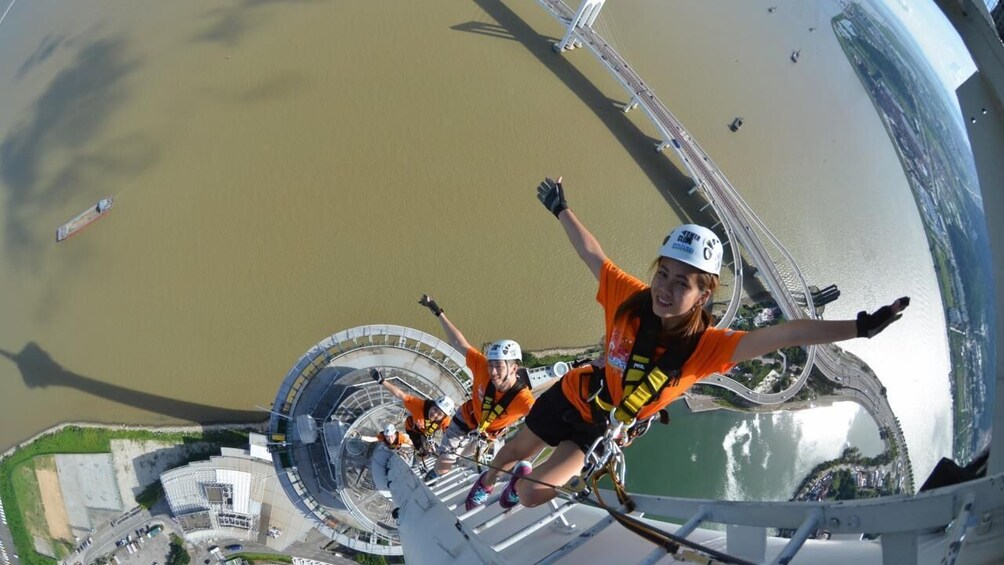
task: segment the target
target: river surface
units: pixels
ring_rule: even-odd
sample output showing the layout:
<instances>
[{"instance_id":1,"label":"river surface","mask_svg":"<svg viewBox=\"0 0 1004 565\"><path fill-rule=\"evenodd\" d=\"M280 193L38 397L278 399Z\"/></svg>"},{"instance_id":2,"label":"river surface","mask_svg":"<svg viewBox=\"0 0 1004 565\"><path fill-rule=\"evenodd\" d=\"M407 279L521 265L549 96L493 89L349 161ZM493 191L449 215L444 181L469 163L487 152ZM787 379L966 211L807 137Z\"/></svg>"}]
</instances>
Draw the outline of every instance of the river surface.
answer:
<instances>
[{"instance_id":1,"label":"river surface","mask_svg":"<svg viewBox=\"0 0 1004 565\"><path fill-rule=\"evenodd\" d=\"M641 113L619 111L625 93L587 51L555 55L548 44L563 31L535 2L494 0L214 2L17 1L0 26L0 347L0 446L6 447L49 425L68 420L144 423L243 418L270 402L287 369L310 345L338 330L369 323L401 324L439 335L438 323L415 300L432 293L474 345L510 336L528 349L595 343L603 331L594 282L534 193L540 177L564 175L570 204L617 264L644 278L665 233L700 207L685 195L691 183L670 157L651 151L657 134ZM907 317L877 338L846 345L877 370L905 432L918 481L951 449L949 370L940 295L916 206L884 127L828 27L837 3L631 0L607 3L597 25L709 153L796 258L812 285L838 284L843 294L825 316L844 319L907 294L913 298ZM868 456L880 449L874 423L856 405L843 403L802 413L688 415L676 406L672 425L632 449L632 488L675 495L787 498L805 470L855 444ZM54 244L54 228L107 194L117 196L114 211L68 242ZM653 473L667 465L686 479L667 483ZM726 125L738 114L747 122L736 135Z\"/></svg>"}]
</instances>

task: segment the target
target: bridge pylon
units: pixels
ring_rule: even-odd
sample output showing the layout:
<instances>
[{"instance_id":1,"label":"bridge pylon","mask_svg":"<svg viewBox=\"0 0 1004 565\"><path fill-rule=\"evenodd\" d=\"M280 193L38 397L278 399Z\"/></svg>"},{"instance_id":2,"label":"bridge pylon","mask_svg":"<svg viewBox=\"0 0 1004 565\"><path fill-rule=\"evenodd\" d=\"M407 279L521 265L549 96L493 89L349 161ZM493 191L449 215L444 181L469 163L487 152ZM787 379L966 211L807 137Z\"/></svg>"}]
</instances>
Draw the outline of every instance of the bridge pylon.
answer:
<instances>
[{"instance_id":1,"label":"bridge pylon","mask_svg":"<svg viewBox=\"0 0 1004 565\"><path fill-rule=\"evenodd\" d=\"M598 16L600 11L606 0L583 0L574 17L570 20L568 28L565 35L559 42L554 45L554 49L559 53L567 49L573 38L576 27L591 27Z\"/></svg>"}]
</instances>

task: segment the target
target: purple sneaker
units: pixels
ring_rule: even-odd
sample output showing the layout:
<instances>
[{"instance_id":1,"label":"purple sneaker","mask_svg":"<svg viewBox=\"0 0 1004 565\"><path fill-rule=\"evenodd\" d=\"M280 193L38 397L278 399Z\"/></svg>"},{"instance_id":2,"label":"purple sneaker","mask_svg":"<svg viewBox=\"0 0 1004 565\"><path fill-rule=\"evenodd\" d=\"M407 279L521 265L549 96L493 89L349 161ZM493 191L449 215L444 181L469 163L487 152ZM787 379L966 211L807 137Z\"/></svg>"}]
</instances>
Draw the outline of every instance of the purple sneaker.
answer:
<instances>
[{"instance_id":1,"label":"purple sneaker","mask_svg":"<svg viewBox=\"0 0 1004 565\"><path fill-rule=\"evenodd\" d=\"M502 508L507 509L511 508L519 504L519 497L516 491L515 486L517 480L530 474L532 470L532 465L526 461L519 461L511 471L512 475L508 483L502 493L500 497L499 503Z\"/></svg>"},{"instance_id":2,"label":"purple sneaker","mask_svg":"<svg viewBox=\"0 0 1004 565\"><path fill-rule=\"evenodd\" d=\"M466 508L469 512L478 506L484 505L487 501L494 489L494 485L484 485L483 480L487 472L480 475L474 483L467 496L465 503Z\"/></svg>"}]
</instances>

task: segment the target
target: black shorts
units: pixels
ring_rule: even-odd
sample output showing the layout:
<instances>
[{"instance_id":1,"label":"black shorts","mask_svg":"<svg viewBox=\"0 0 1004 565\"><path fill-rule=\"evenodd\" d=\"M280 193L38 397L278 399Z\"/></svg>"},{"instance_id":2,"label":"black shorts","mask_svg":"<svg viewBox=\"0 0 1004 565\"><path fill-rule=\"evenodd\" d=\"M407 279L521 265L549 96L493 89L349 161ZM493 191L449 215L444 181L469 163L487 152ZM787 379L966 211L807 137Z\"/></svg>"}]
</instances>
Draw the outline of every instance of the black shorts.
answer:
<instances>
[{"instance_id":1,"label":"black shorts","mask_svg":"<svg viewBox=\"0 0 1004 565\"><path fill-rule=\"evenodd\" d=\"M555 447L563 441L573 441L585 454L589 449L595 440L605 434L606 426L585 422L577 410L564 395L559 382L553 386L537 399L525 420L526 427L549 445Z\"/></svg>"}]
</instances>

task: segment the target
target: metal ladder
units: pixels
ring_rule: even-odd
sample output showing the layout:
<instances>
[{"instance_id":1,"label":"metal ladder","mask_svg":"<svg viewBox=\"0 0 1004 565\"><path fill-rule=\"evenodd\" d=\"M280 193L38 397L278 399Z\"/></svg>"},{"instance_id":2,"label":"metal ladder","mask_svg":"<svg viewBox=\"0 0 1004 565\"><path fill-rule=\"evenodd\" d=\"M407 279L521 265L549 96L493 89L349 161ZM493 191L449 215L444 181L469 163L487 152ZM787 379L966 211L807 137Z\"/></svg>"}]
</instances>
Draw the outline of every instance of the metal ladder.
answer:
<instances>
[{"instance_id":1,"label":"metal ladder","mask_svg":"<svg viewBox=\"0 0 1004 565\"><path fill-rule=\"evenodd\" d=\"M459 534L463 541L456 540L456 545L478 546L478 552L468 556L452 553L438 558L458 562L509 563L513 546L522 542L533 543L527 539L546 527L551 527L551 545L528 560L521 558L520 562L531 562L539 565L557 563L567 559L575 559L583 553L571 554L581 548L590 556L595 552L589 544L605 545L613 537L633 539L636 534L627 531L612 517L589 506L589 516L581 528L569 520L568 513L585 506L576 501L557 497L542 507L530 508L519 506L506 510L497 505L503 483L499 483L485 505L467 511L464 506L466 495L480 474L468 466L456 466L450 472L424 483L434 500L427 502L423 509L430 512L433 505L439 506L456 529L451 534ZM630 555L625 554L623 563L682 562L695 559L705 563L719 563L703 553L685 548L670 556L663 547L654 547L639 538L639 543L633 545ZM700 509L693 517L675 531L675 535L686 538L712 516ZM786 563L797 552L805 538L796 534L789 545L773 562ZM421 489L421 479L410 472L410 480L416 484L401 490ZM726 552L727 535L718 540L716 550ZM748 533L736 530L737 526L729 526L729 536ZM563 542L554 542L554 535L568 536ZM442 547L451 544L436 540ZM391 489L398 495L392 480ZM402 541L408 534L402 530ZM613 494L605 493L605 499Z\"/></svg>"},{"instance_id":2,"label":"metal ladder","mask_svg":"<svg viewBox=\"0 0 1004 565\"><path fill-rule=\"evenodd\" d=\"M475 470L466 466L455 466L450 472L425 483L450 511L454 513L459 521L470 527L475 534L486 534L489 530L498 526L524 509L520 504L506 511L497 505L504 482L497 484L496 489L485 504L468 511L464 506L466 495L480 474ZM560 531L570 534L576 531L576 525L570 522L564 515L580 503L571 500L555 499L549 502L549 510L543 515L509 535L490 545L493 550L500 552L551 524ZM573 545L568 545L563 554L586 542L592 536L588 536ZM604 522L603 528L613 523L613 519Z\"/></svg>"}]
</instances>

